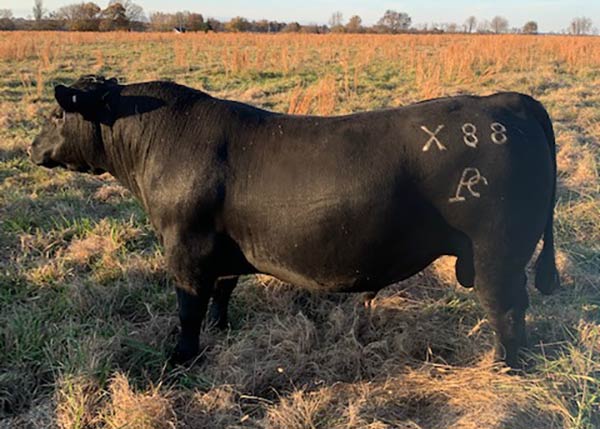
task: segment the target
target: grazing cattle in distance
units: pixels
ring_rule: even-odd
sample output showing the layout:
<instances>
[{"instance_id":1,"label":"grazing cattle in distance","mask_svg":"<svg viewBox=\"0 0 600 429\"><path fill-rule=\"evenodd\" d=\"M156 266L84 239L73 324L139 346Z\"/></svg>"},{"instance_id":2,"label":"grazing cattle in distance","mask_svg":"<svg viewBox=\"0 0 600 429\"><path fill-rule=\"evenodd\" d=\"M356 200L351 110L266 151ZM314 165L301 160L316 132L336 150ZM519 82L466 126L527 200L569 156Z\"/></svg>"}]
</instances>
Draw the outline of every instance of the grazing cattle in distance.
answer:
<instances>
[{"instance_id":1,"label":"grazing cattle in distance","mask_svg":"<svg viewBox=\"0 0 600 429\"><path fill-rule=\"evenodd\" d=\"M518 349L526 344L525 313L528 303L525 268L542 236L545 243L537 261L535 287L548 294L559 285L553 245L553 216L556 176L555 144L551 120L542 105L527 95L502 93L484 97L461 96L431 100L400 108L334 117L294 116L270 112L241 103L218 99L197 90L166 81L125 85L96 76L86 76L69 87L60 85L54 89L58 107L31 146L31 159L38 165L96 173L109 172L138 197L165 249L166 267L176 277L181 333L172 361L184 362L199 354L199 330L212 296L209 319L223 328L227 323L227 305L239 275L265 273L302 287L331 292L375 292L418 273L443 254L456 256L456 276L461 285L474 288L496 334L496 355L512 366L518 366Z\"/></svg>"}]
</instances>

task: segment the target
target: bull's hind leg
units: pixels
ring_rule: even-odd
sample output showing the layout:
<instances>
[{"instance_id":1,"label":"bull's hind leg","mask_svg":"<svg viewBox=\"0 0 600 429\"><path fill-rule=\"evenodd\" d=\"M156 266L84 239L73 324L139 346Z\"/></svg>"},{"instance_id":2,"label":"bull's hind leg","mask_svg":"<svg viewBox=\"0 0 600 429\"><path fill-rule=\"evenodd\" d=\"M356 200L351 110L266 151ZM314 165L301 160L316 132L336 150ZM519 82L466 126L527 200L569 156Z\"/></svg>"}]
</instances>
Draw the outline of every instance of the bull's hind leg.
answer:
<instances>
[{"instance_id":1,"label":"bull's hind leg","mask_svg":"<svg viewBox=\"0 0 600 429\"><path fill-rule=\"evenodd\" d=\"M526 287L526 278L524 267L504 262L501 258L487 259L477 258L475 268L476 272L475 281L475 288L480 301L486 312L490 323L496 334L495 345L495 356L497 360L503 360L510 366L514 368L519 366L518 354L519 349L527 345L525 323L525 313L529 303Z\"/></svg>"},{"instance_id":2,"label":"bull's hind leg","mask_svg":"<svg viewBox=\"0 0 600 429\"><path fill-rule=\"evenodd\" d=\"M237 276L224 278L218 280L213 291L212 300L209 310L208 317L210 325L215 326L220 329L225 329L228 325L228 306L231 295L238 282L238 277Z\"/></svg>"},{"instance_id":3,"label":"bull's hind leg","mask_svg":"<svg viewBox=\"0 0 600 429\"><path fill-rule=\"evenodd\" d=\"M475 283L475 269L473 259L473 246L471 243L471 239L464 234L456 232L453 239L456 247L451 254L456 255L456 263L454 267L454 270L456 274L456 279L461 286L471 288Z\"/></svg>"}]
</instances>

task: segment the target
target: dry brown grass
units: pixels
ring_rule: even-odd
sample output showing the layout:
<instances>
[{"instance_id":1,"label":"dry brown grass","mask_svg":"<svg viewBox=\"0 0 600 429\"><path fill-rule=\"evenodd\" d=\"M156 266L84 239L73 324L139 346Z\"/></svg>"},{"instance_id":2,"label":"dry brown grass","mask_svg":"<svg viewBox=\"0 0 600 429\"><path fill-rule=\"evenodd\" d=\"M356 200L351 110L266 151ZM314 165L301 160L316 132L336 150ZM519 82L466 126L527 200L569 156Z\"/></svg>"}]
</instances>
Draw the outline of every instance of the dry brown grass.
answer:
<instances>
[{"instance_id":1,"label":"dry brown grass","mask_svg":"<svg viewBox=\"0 0 600 429\"><path fill-rule=\"evenodd\" d=\"M338 89L347 96L357 93L370 63L381 61L393 62L400 73L412 77L422 99L442 95L446 87L472 81L484 82L492 75L509 72L518 73L538 68L540 73L556 64L565 65L568 72L576 74L600 66L600 47L595 38L563 36L517 36L413 35L281 35L277 36L252 34L192 34L180 35L165 33L119 33L99 34L69 33L58 35L54 33L16 33L0 34L0 58L6 61L20 61L30 58L37 58L40 65L39 70L47 70L69 57L69 46L78 46L93 42L120 44L136 48L143 45L170 42L172 49L172 61L175 66L188 71L194 63L213 64L222 68L226 77L280 70L286 75L302 69L309 63L318 62L326 68L339 68L342 76ZM131 67L148 69L150 75L157 61L165 62L161 52L142 54L143 61L131 63ZM103 50L95 50L95 69L100 70L106 63Z\"/></svg>"},{"instance_id":2,"label":"dry brown grass","mask_svg":"<svg viewBox=\"0 0 600 429\"><path fill-rule=\"evenodd\" d=\"M305 90L301 87L298 87L291 93L288 111L289 114L305 115L311 112L315 112L319 115L327 116L332 114L335 110L337 99L337 84L333 76L327 76L319 81L314 85Z\"/></svg>"},{"instance_id":3,"label":"dry brown grass","mask_svg":"<svg viewBox=\"0 0 600 429\"><path fill-rule=\"evenodd\" d=\"M112 429L128 428L145 429L174 429L176 419L168 393L162 392L160 386L151 386L142 393L133 391L127 378L121 374L116 374L109 383L110 401L108 408L108 413L105 417L106 427Z\"/></svg>"}]
</instances>

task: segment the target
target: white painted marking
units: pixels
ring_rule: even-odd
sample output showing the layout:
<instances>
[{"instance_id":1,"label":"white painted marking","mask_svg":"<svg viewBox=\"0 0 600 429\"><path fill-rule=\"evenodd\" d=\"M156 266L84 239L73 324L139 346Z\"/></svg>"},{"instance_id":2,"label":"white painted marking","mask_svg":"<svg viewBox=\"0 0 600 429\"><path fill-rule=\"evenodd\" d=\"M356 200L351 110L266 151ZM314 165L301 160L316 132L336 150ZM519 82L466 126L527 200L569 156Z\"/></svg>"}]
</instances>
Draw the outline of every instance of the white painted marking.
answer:
<instances>
[{"instance_id":1,"label":"white painted marking","mask_svg":"<svg viewBox=\"0 0 600 429\"><path fill-rule=\"evenodd\" d=\"M486 178L481 175L480 171L476 168L466 168L463 172L457 188L455 196L449 199L449 203L462 202L466 200L466 198L460 194L462 194L464 187L474 198L480 198L481 194L473 189L474 186L480 183L482 183L487 186L488 182Z\"/></svg>"},{"instance_id":2,"label":"white painted marking","mask_svg":"<svg viewBox=\"0 0 600 429\"><path fill-rule=\"evenodd\" d=\"M464 135L463 140L466 145L473 148L477 148L478 143L479 141L476 135L477 129L475 125L471 123L466 123L462 126L462 130Z\"/></svg>"},{"instance_id":3,"label":"white painted marking","mask_svg":"<svg viewBox=\"0 0 600 429\"><path fill-rule=\"evenodd\" d=\"M431 137L426 143L423 148L423 152L428 152L434 142L438 149L442 151L448 149L438 140L437 136L441 130L446 126L443 125L439 125L434 132L430 131L427 127L421 125L421 129Z\"/></svg>"},{"instance_id":4,"label":"white painted marking","mask_svg":"<svg viewBox=\"0 0 600 429\"><path fill-rule=\"evenodd\" d=\"M491 123L491 130L494 132L490 135L494 144L501 145L508 143L507 129L504 125L498 122Z\"/></svg>"}]
</instances>

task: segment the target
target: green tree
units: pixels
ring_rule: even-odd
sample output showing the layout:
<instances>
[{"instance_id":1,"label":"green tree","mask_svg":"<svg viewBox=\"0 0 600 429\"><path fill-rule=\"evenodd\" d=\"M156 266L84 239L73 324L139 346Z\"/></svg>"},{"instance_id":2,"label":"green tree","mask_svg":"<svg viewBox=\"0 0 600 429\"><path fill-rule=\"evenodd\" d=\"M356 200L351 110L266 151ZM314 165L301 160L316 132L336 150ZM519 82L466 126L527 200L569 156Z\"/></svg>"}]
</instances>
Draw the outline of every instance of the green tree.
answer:
<instances>
[{"instance_id":1,"label":"green tree","mask_svg":"<svg viewBox=\"0 0 600 429\"><path fill-rule=\"evenodd\" d=\"M135 21L139 22L141 21L145 21L145 15L142 7L130 0L109 0L109 6L115 3L120 3L124 7L125 11L125 16L127 20L131 22Z\"/></svg>"},{"instance_id":2,"label":"green tree","mask_svg":"<svg viewBox=\"0 0 600 429\"><path fill-rule=\"evenodd\" d=\"M124 6L120 3L116 2L111 2L107 8L101 12L99 29L102 31L127 30L129 27L130 22L126 15L126 10Z\"/></svg>"},{"instance_id":3,"label":"green tree","mask_svg":"<svg viewBox=\"0 0 600 429\"><path fill-rule=\"evenodd\" d=\"M251 26L250 22L245 18L241 17L236 17L232 19L226 24L226 30L233 32L244 32L249 30Z\"/></svg>"},{"instance_id":4,"label":"green tree","mask_svg":"<svg viewBox=\"0 0 600 429\"><path fill-rule=\"evenodd\" d=\"M346 31L350 33L359 33L363 31L364 30L362 26L362 20L359 15L355 15L350 18L350 19L346 25Z\"/></svg>"},{"instance_id":5,"label":"green tree","mask_svg":"<svg viewBox=\"0 0 600 429\"><path fill-rule=\"evenodd\" d=\"M185 26L188 31L206 31L206 26L203 15L197 13L187 12L185 19Z\"/></svg>"},{"instance_id":6,"label":"green tree","mask_svg":"<svg viewBox=\"0 0 600 429\"><path fill-rule=\"evenodd\" d=\"M538 26L537 22L533 21L528 21L523 27L522 32L525 34L537 34L538 32Z\"/></svg>"},{"instance_id":7,"label":"green tree","mask_svg":"<svg viewBox=\"0 0 600 429\"><path fill-rule=\"evenodd\" d=\"M378 22L378 27L381 32L385 32L396 33L408 30L412 22L411 17L407 13L394 11L395 10L387 10L382 18Z\"/></svg>"}]
</instances>

